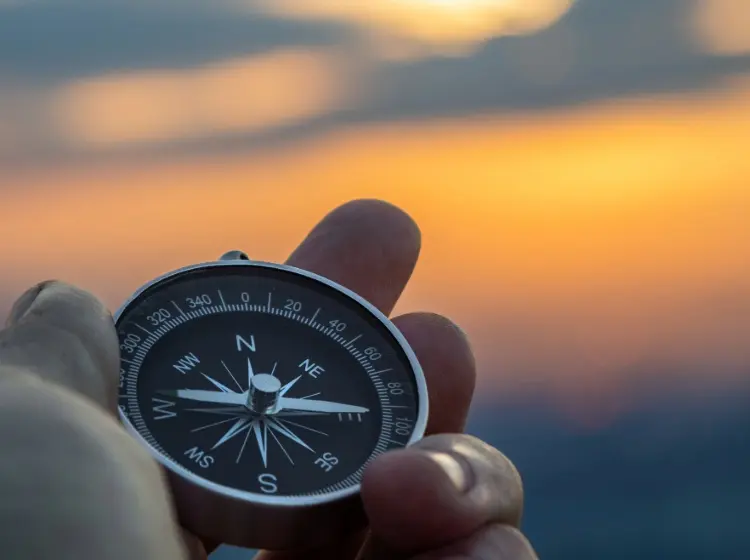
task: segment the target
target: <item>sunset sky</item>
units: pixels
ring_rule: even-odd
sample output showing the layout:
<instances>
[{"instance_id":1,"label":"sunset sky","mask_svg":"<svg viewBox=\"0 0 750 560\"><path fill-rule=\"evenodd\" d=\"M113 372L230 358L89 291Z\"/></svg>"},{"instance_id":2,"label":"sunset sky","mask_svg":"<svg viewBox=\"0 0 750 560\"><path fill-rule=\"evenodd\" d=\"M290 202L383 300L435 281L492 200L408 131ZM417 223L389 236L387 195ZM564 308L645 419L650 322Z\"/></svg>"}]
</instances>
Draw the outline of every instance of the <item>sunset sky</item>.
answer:
<instances>
[{"instance_id":1,"label":"sunset sky","mask_svg":"<svg viewBox=\"0 0 750 560\"><path fill-rule=\"evenodd\" d=\"M192 0L114 0L0 1L0 209L1 309L33 282L57 276L92 289L114 307L142 283L164 271L242 247L254 258L280 262L325 212L352 198L378 197L401 206L415 217L423 231L423 258L398 310L429 309L450 315L472 335L480 362L482 394L539 394L571 410L583 399L618 408L645 391L746 383L750 364L750 16L742 0L395 0L358 4L337 0L220 0L209 3Z\"/></svg>"}]
</instances>

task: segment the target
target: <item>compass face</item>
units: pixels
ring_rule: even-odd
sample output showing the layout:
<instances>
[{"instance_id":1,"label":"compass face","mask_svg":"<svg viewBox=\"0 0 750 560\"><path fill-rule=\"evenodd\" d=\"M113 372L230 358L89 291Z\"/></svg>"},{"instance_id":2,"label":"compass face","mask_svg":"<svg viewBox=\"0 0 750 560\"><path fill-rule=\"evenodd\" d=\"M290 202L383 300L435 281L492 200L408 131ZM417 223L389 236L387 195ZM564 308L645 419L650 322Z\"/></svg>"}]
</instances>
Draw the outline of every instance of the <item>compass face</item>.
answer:
<instances>
[{"instance_id":1,"label":"compass face","mask_svg":"<svg viewBox=\"0 0 750 560\"><path fill-rule=\"evenodd\" d=\"M380 453L404 446L421 436L426 418L423 381L418 363L396 329L377 311L354 294L312 274L275 265L243 262L216 263L186 268L150 284L126 304L117 317L121 354L119 406L122 420L167 468L195 483L230 496L274 503L324 501L356 491L365 465Z\"/></svg>"}]
</instances>

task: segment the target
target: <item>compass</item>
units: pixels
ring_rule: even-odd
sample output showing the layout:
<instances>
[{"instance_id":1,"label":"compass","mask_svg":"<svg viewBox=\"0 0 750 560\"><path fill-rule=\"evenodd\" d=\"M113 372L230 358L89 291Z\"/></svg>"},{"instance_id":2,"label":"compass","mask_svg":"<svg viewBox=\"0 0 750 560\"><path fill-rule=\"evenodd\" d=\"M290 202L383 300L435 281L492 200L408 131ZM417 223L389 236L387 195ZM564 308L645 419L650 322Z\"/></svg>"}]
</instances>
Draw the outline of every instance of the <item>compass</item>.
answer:
<instances>
[{"instance_id":1,"label":"compass","mask_svg":"<svg viewBox=\"0 0 750 560\"><path fill-rule=\"evenodd\" d=\"M203 538L249 548L286 549L320 544L365 524L359 496L359 485L365 466L383 452L408 446L423 436L428 413L425 381L417 359L399 330L377 309L355 293L323 277L291 266L251 261L243 252L231 251L217 261L188 266L155 279L138 290L115 315L120 344L119 414L126 427L166 470L181 524Z\"/></svg>"}]
</instances>

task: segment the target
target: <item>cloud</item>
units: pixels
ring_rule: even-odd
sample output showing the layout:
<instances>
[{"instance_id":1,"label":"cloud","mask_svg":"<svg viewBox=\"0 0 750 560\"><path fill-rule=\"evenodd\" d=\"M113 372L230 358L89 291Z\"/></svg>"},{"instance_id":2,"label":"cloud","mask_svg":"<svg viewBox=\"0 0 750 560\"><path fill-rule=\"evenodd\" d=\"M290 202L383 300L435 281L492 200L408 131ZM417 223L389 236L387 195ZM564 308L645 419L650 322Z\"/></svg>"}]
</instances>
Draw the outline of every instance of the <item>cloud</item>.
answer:
<instances>
[{"instance_id":1,"label":"cloud","mask_svg":"<svg viewBox=\"0 0 750 560\"><path fill-rule=\"evenodd\" d=\"M532 33L553 23L573 4L574 0L394 0L382 2L351 2L347 0L246 0L248 6L268 14L303 21L336 21L356 26L361 32L371 36L377 49L388 57L403 54L467 54L484 41L500 36Z\"/></svg>"},{"instance_id":2,"label":"cloud","mask_svg":"<svg viewBox=\"0 0 750 560\"><path fill-rule=\"evenodd\" d=\"M744 302L750 301L749 192L750 161L741 139L750 129L750 89L732 95L599 105L512 121L482 118L399 125L383 124L260 154L194 158L148 163L104 163L72 169L39 170L21 177L0 178L12 187L0 206L0 238L23 241L2 246L5 291L18 293L38 281L54 276L91 288L115 308L135 287L164 271L211 258L239 245L259 260L283 261L320 217L345 200L363 197L385 199L407 210L421 226L424 243L420 263L397 313L428 309L453 317L473 338L483 372L481 390L516 394L536 390L561 397L601 401L644 377L640 364L658 364L663 385L689 383L694 371L712 371L712 383L731 383L748 370L750 314Z\"/></svg>"},{"instance_id":3,"label":"cloud","mask_svg":"<svg viewBox=\"0 0 750 560\"><path fill-rule=\"evenodd\" d=\"M708 47L695 24L714 12L705 10L707 0L579 0L556 22L534 33L498 37L484 41L477 50L465 56L432 56L401 61L381 61L373 67L369 102L353 110L339 111L290 129L277 130L258 138L238 138L236 143L250 146L315 134L342 126L367 122L430 119L439 117L499 114L562 108L607 100L677 93L693 94L727 86L733 79L750 73L750 56L736 52L719 52ZM714 16L714 27L721 29Z\"/></svg>"},{"instance_id":4,"label":"cloud","mask_svg":"<svg viewBox=\"0 0 750 560\"><path fill-rule=\"evenodd\" d=\"M231 9L225 0L214 0L210 2L163 0L22 0L9 6L0 6L0 85L3 78L30 83L48 84L101 74L142 69L178 69L213 63L225 59L262 53L280 48L320 47L340 43L347 30L337 24L295 22Z\"/></svg>"},{"instance_id":5,"label":"cloud","mask_svg":"<svg viewBox=\"0 0 750 560\"><path fill-rule=\"evenodd\" d=\"M694 16L690 3L679 0L585 0L579 2L555 24L534 34L498 38L487 41L479 51L467 58L440 57L381 66L376 82L381 86L371 105L362 109L358 117L365 120L406 118L555 107L626 96L678 91L693 91L714 87L725 78L750 72L750 57L718 56L704 52L688 25Z\"/></svg>"},{"instance_id":6,"label":"cloud","mask_svg":"<svg viewBox=\"0 0 750 560\"><path fill-rule=\"evenodd\" d=\"M140 72L86 80L71 84L52 94L50 102L65 139L71 144L91 148L98 148L125 144L183 140L235 132L258 132L292 124L347 105L354 93L340 74L345 69L336 52L307 50L281 50L198 68L166 72Z\"/></svg>"},{"instance_id":7,"label":"cloud","mask_svg":"<svg viewBox=\"0 0 750 560\"><path fill-rule=\"evenodd\" d=\"M146 105L157 113L149 125L162 130L157 134L120 119L114 135L128 136L134 141L111 143L108 153L114 157L156 157L163 154L250 150L364 123L542 110L634 96L707 91L750 71L750 53L744 55L740 19L727 16L731 0L579 0L566 11L567 1L516 5L539 6L536 20L527 16L523 34L511 35L507 10L485 27L472 27L474 23L437 26L438 32L425 35L415 14L426 9L425 0L413 0L413 11L385 10L395 4L349 3L319 0L303 5L287 0L272 9L256 0L224 0L208 5L191 0L116 1L70 0L59 5L36 1L4 10L0 22L0 82L23 78L27 84L14 95L11 87L0 88L0 121L6 121L0 134L0 158L6 163L54 161L74 157L102 157L102 141L77 142L75 135L101 139L112 118L93 118L67 97L62 106L78 106L60 125L59 111L48 109L50 94L79 90L82 83L130 84L129 77L211 72L205 68L230 68L237 61L277 51L328 50L346 54L336 58L339 70L331 69L330 88L348 91L356 83L358 96L330 97L341 101L325 103L295 119L277 119L272 126L247 125L247 115L271 110L253 107L253 97L227 99L214 94L211 108L203 101L199 113L214 115L196 125L195 111L174 112L174 106L157 93ZM371 33L385 33L388 29L403 37L410 33L433 46L470 42L473 48L460 54L429 51L407 59L386 58L367 39ZM92 103L94 108L111 107L118 95ZM722 34L731 24L735 34ZM257 12L264 6L272 15Z\"/></svg>"},{"instance_id":8,"label":"cloud","mask_svg":"<svg viewBox=\"0 0 750 560\"><path fill-rule=\"evenodd\" d=\"M743 54L750 53L750 11L746 0L697 0L692 17L692 25L696 37L707 51L719 54Z\"/></svg>"},{"instance_id":9,"label":"cloud","mask_svg":"<svg viewBox=\"0 0 750 560\"><path fill-rule=\"evenodd\" d=\"M363 81L358 68L350 63L346 54L333 48L308 48L302 50L280 49L259 54L223 60L213 64L167 71L145 70L115 73L74 80L45 88L11 86L0 90L0 157L22 157L26 154L38 155L40 150L95 153L132 148L141 149L159 145L184 143L235 134L256 134L291 127L344 108L357 101Z\"/></svg>"}]
</instances>

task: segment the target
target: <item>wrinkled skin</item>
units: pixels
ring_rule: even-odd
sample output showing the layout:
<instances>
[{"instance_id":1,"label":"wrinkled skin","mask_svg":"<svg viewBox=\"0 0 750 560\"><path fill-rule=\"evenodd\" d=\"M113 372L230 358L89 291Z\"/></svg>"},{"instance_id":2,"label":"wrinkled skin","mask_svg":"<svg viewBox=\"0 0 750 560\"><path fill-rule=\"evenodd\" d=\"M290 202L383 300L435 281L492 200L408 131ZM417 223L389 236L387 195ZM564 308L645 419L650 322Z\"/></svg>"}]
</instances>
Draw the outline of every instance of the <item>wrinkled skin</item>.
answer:
<instances>
[{"instance_id":1,"label":"wrinkled skin","mask_svg":"<svg viewBox=\"0 0 750 560\"><path fill-rule=\"evenodd\" d=\"M163 474L153 459L122 430L115 415L119 365L118 342L110 313L95 297L70 285L52 281L31 288L16 303L0 336L0 546L3 558L133 560L203 559L218 543L205 543L178 527ZM448 319L429 313L414 313L393 318L421 361L429 385L431 414L427 437L414 447L385 454L367 468L362 484L362 496L370 524L367 531L319 550L260 554L263 560L299 560L310 558L373 560L399 558L419 560L476 559L529 560L537 557L519 529L524 494L518 472L504 455L477 439L462 434L475 383L475 362L465 334ZM420 250L420 232L405 213L383 202L362 200L343 205L324 218L287 260L289 264L327 276L357 292L389 315L413 272ZM409 501L400 499L408 491Z\"/></svg>"}]
</instances>

